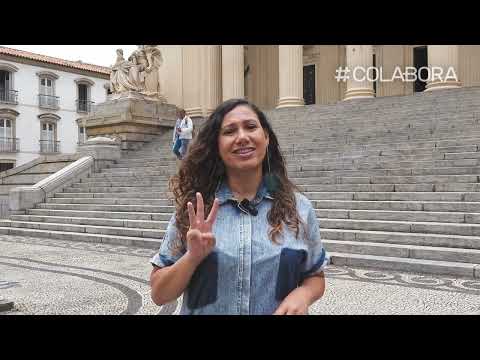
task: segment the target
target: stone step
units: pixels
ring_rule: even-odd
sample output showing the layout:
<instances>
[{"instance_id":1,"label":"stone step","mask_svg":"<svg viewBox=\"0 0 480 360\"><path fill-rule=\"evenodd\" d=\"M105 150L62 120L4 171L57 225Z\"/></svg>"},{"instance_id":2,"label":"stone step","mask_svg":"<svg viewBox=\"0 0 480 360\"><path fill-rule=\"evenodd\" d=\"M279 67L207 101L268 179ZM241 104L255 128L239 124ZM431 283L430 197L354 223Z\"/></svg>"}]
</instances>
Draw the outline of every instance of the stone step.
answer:
<instances>
[{"instance_id":1,"label":"stone step","mask_svg":"<svg viewBox=\"0 0 480 360\"><path fill-rule=\"evenodd\" d=\"M451 212L478 213L480 216L480 202L456 202L446 201L442 202L436 201L376 201L372 200L368 201L348 200L310 200L315 209L331 209L354 210L376 210L409 211L440 212ZM467 214L464 215L468 218Z\"/></svg>"},{"instance_id":2,"label":"stone step","mask_svg":"<svg viewBox=\"0 0 480 360\"><path fill-rule=\"evenodd\" d=\"M97 181L118 181L119 179L131 181L148 180L156 180L158 181L163 180L168 181L170 176L164 175L151 175L129 176L124 176L120 177L115 174L95 173L87 177L82 179L82 182Z\"/></svg>"},{"instance_id":3,"label":"stone step","mask_svg":"<svg viewBox=\"0 0 480 360\"><path fill-rule=\"evenodd\" d=\"M443 234L450 235L473 236L480 236L480 224L451 223L410 221L364 220L321 218L319 220L321 228L338 229L363 230L368 231L385 231L415 233Z\"/></svg>"},{"instance_id":4,"label":"stone step","mask_svg":"<svg viewBox=\"0 0 480 360\"><path fill-rule=\"evenodd\" d=\"M83 233L89 233L107 235L113 235L133 237L157 238L162 239L165 231L161 230L148 228L141 228L120 227L110 226L88 225L82 225L63 223L47 223L41 222L19 221L11 220L11 228L21 228L36 229L52 231Z\"/></svg>"},{"instance_id":5,"label":"stone step","mask_svg":"<svg viewBox=\"0 0 480 360\"><path fill-rule=\"evenodd\" d=\"M131 168L146 169L144 168L161 169L169 168L173 169L177 168L176 161L149 160L142 161L131 162L125 162L113 164L106 169L112 170L115 169Z\"/></svg>"},{"instance_id":6,"label":"stone step","mask_svg":"<svg viewBox=\"0 0 480 360\"><path fill-rule=\"evenodd\" d=\"M133 163L150 162L160 161L171 162L175 163L176 162L176 158L172 155L173 156L158 155L160 156L154 156L152 154L142 157L138 156L132 157L125 157L120 159L116 161L116 164L129 164ZM138 155L137 151L134 155Z\"/></svg>"},{"instance_id":7,"label":"stone step","mask_svg":"<svg viewBox=\"0 0 480 360\"><path fill-rule=\"evenodd\" d=\"M415 176L366 176L362 177L348 176L328 176L305 178L292 178L296 184L411 184L432 183L430 184L439 183L473 183L480 182L480 175L417 175Z\"/></svg>"},{"instance_id":8,"label":"stone step","mask_svg":"<svg viewBox=\"0 0 480 360\"><path fill-rule=\"evenodd\" d=\"M158 230L162 227L162 230L166 229L169 221L137 220L104 218L96 217L92 218L64 216L50 216L28 215L13 215L9 218L13 221L31 222L54 223L84 225L92 225L114 227L140 228L145 229L154 229Z\"/></svg>"},{"instance_id":9,"label":"stone step","mask_svg":"<svg viewBox=\"0 0 480 360\"><path fill-rule=\"evenodd\" d=\"M173 198L173 194L170 192L155 191L157 192L143 192L121 193L121 197L125 199L125 198L146 199L160 199ZM55 193L54 196L56 198L99 198L112 198L112 193L70 193L64 192L66 193Z\"/></svg>"},{"instance_id":10,"label":"stone step","mask_svg":"<svg viewBox=\"0 0 480 360\"><path fill-rule=\"evenodd\" d=\"M29 209L25 212L29 215L40 216L72 217L91 218L101 218L116 219L135 220L158 221L169 221L172 216L173 212L158 213L150 212L130 212L112 211L72 210L50 209Z\"/></svg>"},{"instance_id":11,"label":"stone step","mask_svg":"<svg viewBox=\"0 0 480 360\"><path fill-rule=\"evenodd\" d=\"M327 170L337 165L341 169L361 169L384 168L392 168L392 161L396 168L433 168L456 167L478 167L480 163L480 159L435 160L424 160L416 159L412 161L402 161L398 159L382 159L382 157L365 157L367 158L334 160L335 161L330 162L319 160L302 161L303 163L289 165L290 169L299 171L306 170Z\"/></svg>"},{"instance_id":12,"label":"stone step","mask_svg":"<svg viewBox=\"0 0 480 360\"><path fill-rule=\"evenodd\" d=\"M155 176L164 177L168 177L174 174L176 172L174 171L157 171L143 170L139 170L141 171L137 171L119 172L121 171L115 172L102 172L95 174L95 177L101 177L102 175L106 177L118 177L116 178L125 177L137 177L139 178L144 177Z\"/></svg>"},{"instance_id":13,"label":"stone step","mask_svg":"<svg viewBox=\"0 0 480 360\"><path fill-rule=\"evenodd\" d=\"M470 192L306 192L305 194L309 200L347 200L370 201L439 201L441 202L446 201L459 202L463 201L468 202L473 202L480 201L480 193Z\"/></svg>"},{"instance_id":14,"label":"stone step","mask_svg":"<svg viewBox=\"0 0 480 360\"><path fill-rule=\"evenodd\" d=\"M480 264L480 250L472 249L447 248L445 247L412 245L392 244L369 242L361 242L340 240L327 240L323 240L325 248L328 252L336 252L352 254L358 254L378 256L384 256L402 258L407 258L429 260L468 263Z\"/></svg>"},{"instance_id":15,"label":"stone step","mask_svg":"<svg viewBox=\"0 0 480 360\"><path fill-rule=\"evenodd\" d=\"M118 187L119 186L112 187L102 186L104 187L98 186L94 186L88 185L83 184L82 186L77 186L63 189L63 193L130 193L138 191L139 192L154 192L159 191L163 192L168 191L168 186L156 186L154 187L150 186L136 187L138 186Z\"/></svg>"},{"instance_id":16,"label":"stone step","mask_svg":"<svg viewBox=\"0 0 480 360\"><path fill-rule=\"evenodd\" d=\"M401 140L408 141L437 141L452 138L456 136L464 137L468 134L471 136L479 136L478 124L469 123L462 127L461 124L457 124L463 128L457 130L453 129L443 129L432 134L431 131L422 131L418 129L412 129L406 130L404 129L386 130L376 127L371 127L365 131L361 131L356 130L348 133L343 129L339 129L339 124L333 125L337 129L331 132L324 128L316 126L311 128L307 131L281 132L280 140L280 144L302 145L301 144L292 142L292 138L301 138L307 142L312 142L316 141L321 142L337 141L349 144L362 143L366 142L383 144L389 141L396 142Z\"/></svg>"},{"instance_id":17,"label":"stone step","mask_svg":"<svg viewBox=\"0 0 480 360\"><path fill-rule=\"evenodd\" d=\"M86 204L121 205L146 205L169 206L175 205L173 199L152 199L140 198L136 199L130 198L125 199L123 198L113 198L115 197L107 198L47 198L47 203L68 204Z\"/></svg>"},{"instance_id":18,"label":"stone step","mask_svg":"<svg viewBox=\"0 0 480 360\"><path fill-rule=\"evenodd\" d=\"M137 187L145 186L143 187L155 187L160 186L164 187L168 185L167 180L153 181L146 181L138 180L132 183L131 181L124 181L121 177L115 181L94 181L75 183L70 186L73 188L78 188L93 187L91 186L98 187L128 187L134 185Z\"/></svg>"},{"instance_id":19,"label":"stone step","mask_svg":"<svg viewBox=\"0 0 480 360\"><path fill-rule=\"evenodd\" d=\"M159 249L161 242L161 240L157 238L144 238L101 234L69 232L63 231L57 231L37 229L21 228L2 226L0 229L0 234L16 236L27 236L37 238L44 238L75 241L95 243L99 243L126 246L132 246L153 249Z\"/></svg>"},{"instance_id":20,"label":"stone step","mask_svg":"<svg viewBox=\"0 0 480 360\"><path fill-rule=\"evenodd\" d=\"M454 262L430 260L392 257L368 255L332 252L329 253L332 264L339 266L346 266L368 268L378 268L391 270L424 273L439 275L451 275L470 278L480 278L480 270L479 265L458 262Z\"/></svg>"},{"instance_id":21,"label":"stone step","mask_svg":"<svg viewBox=\"0 0 480 360\"><path fill-rule=\"evenodd\" d=\"M39 203L36 208L41 209L64 210L74 210L97 211L103 211L126 212L136 212L167 213L172 213L176 210L174 206L166 206L144 205L111 205L89 204L68 204L46 203Z\"/></svg>"},{"instance_id":22,"label":"stone step","mask_svg":"<svg viewBox=\"0 0 480 360\"><path fill-rule=\"evenodd\" d=\"M357 220L384 221L427 222L465 224L480 224L480 213L446 212L416 211L401 211L379 210L356 210L334 209L316 209L316 215L320 218Z\"/></svg>"},{"instance_id":23,"label":"stone step","mask_svg":"<svg viewBox=\"0 0 480 360\"><path fill-rule=\"evenodd\" d=\"M177 167L175 166L158 166L153 164L150 166L141 166L121 167L112 165L112 167L101 169L101 173L109 174L113 174L127 172L159 172L168 173L176 171ZM467 159L472 162L476 162L476 159ZM461 161L459 160L447 160L452 162L457 161Z\"/></svg>"},{"instance_id":24,"label":"stone step","mask_svg":"<svg viewBox=\"0 0 480 360\"><path fill-rule=\"evenodd\" d=\"M330 229L321 227L320 231L322 239L340 240L344 240L360 242L371 242L397 244L412 245L455 248L472 249L476 249L480 250L480 237L476 236L447 235L441 234L415 233L402 232L384 231L355 230L347 229Z\"/></svg>"},{"instance_id":25,"label":"stone step","mask_svg":"<svg viewBox=\"0 0 480 360\"><path fill-rule=\"evenodd\" d=\"M480 167L455 167L451 168L417 168L383 169L382 168L376 169L344 169L314 170L292 171L288 171L289 177L294 178L322 177L329 176L351 176L355 177L376 176L415 176L438 175L480 175ZM338 165L339 168L342 165Z\"/></svg>"},{"instance_id":26,"label":"stone step","mask_svg":"<svg viewBox=\"0 0 480 360\"><path fill-rule=\"evenodd\" d=\"M341 191L350 192L480 192L480 183L448 183L446 184L340 184L328 185L318 184L308 185L297 184L298 188L303 192L343 192Z\"/></svg>"},{"instance_id":27,"label":"stone step","mask_svg":"<svg viewBox=\"0 0 480 360\"><path fill-rule=\"evenodd\" d=\"M365 145L345 144L335 142L331 144L326 144L320 141L315 141L310 144L304 145L309 147L301 148L294 148L286 146L283 144L280 145L283 153L287 156L298 155L307 155L311 156L319 154L323 154L329 152L340 152L371 151L376 150L388 155L396 153L394 152L405 154L415 154L417 149L425 149L430 148L434 151L445 153L475 152L479 150L477 145L465 145L453 146L435 147L435 141L428 144L422 143L416 145L407 141L399 143L385 144L377 144L365 143Z\"/></svg>"},{"instance_id":28,"label":"stone step","mask_svg":"<svg viewBox=\"0 0 480 360\"><path fill-rule=\"evenodd\" d=\"M444 154L444 158L449 160L464 159L480 159L480 151L475 151L477 152L470 152L450 153L446 153Z\"/></svg>"}]
</instances>

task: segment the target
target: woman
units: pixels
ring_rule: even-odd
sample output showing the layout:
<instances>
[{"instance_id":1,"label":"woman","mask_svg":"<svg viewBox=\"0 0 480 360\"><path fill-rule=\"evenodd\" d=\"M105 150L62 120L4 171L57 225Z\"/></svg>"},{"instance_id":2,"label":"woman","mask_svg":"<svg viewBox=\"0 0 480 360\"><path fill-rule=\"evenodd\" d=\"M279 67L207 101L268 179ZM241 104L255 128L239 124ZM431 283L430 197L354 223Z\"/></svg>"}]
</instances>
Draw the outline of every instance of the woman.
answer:
<instances>
[{"instance_id":1,"label":"woman","mask_svg":"<svg viewBox=\"0 0 480 360\"><path fill-rule=\"evenodd\" d=\"M325 287L323 270L328 260L320 239L319 228L314 209L306 197L294 191L295 187L287 177L285 164L275 135L264 114L254 105L244 99L233 99L223 103L212 113L194 141L177 174L172 179L170 184L176 200L176 213L171 219L158 254L152 258L151 295L154 302L159 305L172 301L184 293L181 314L306 314L309 306L323 295Z\"/></svg>"}]
</instances>

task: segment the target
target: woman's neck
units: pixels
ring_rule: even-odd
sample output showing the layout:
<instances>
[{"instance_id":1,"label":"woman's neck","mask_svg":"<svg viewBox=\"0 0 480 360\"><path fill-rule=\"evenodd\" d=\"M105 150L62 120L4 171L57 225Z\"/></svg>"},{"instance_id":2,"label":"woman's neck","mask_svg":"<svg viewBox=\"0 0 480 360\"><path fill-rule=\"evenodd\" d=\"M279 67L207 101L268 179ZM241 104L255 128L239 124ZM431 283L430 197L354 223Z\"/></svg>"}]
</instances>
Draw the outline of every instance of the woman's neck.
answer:
<instances>
[{"instance_id":1,"label":"woman's neck","mask_svg":"<svg viewBox=\"0 0 480 360\"><path fill-rule=\"evenodd\" d=\"M227 182L229 187L237 200L242 200L246 198L250 201L254 199L256 195L259 186L262 180L262 169L261 167L254 172L241 171L235 172L230 172L227 176Z\"/></svg>"}]
</instances>

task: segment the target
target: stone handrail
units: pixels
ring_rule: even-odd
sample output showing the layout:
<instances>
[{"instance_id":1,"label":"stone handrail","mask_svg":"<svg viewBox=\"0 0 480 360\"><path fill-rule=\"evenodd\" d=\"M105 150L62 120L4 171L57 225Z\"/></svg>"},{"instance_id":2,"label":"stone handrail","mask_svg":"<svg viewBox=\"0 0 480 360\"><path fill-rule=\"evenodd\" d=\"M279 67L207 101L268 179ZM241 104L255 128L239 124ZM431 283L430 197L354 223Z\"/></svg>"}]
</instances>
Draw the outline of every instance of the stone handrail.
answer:
<instances>
[{"instance_id":1,"label":"stone handrail","mask_svg":"<svg viewBox=\"0 0 480 360\"><path fill-rule=\"evenodd\" d=\"M9 203L10 211L18 213L34 207L37 204L45 201L48 195L65 187L76 181L81 177L83 177L93 172L95 162L93 156L84 156L53 174L31 186L22 186L11 189L9 195Z\"/></svg>"}]
</instances>

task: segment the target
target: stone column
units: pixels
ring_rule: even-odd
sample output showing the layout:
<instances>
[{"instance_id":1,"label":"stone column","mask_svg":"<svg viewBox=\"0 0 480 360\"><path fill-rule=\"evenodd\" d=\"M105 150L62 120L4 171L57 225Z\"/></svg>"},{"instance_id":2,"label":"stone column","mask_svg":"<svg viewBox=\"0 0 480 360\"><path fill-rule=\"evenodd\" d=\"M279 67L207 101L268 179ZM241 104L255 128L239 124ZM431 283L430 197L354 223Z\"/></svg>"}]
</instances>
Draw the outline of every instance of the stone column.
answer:
<instances>
[{"instance_id":1,"label":"stone column","mask_svg":"<svg viewBox=\"0 0 480 360\"><path fill-rule=\"evenodd\" d=\"M191 46L188 45L183 47L182 55L183 69L183 100L184 108L188 116L193 117L203 117L202 104L201 80L202 76L202 47L200 46Z\"/></svg>"},{"instance_id":2,"label":"stone column","mask_svg":"<svg viewBox=\"0 0 480 360\"><path fill-rule=\"evenodd\" d=\"M203 102L204 115L206 116L210 115L219 104L221 100L221 49L219 45L209 46L204 46L202 51L204 60L204 70L202 71L204 78L202 82L202 93L204 97Z\"/></svg>"},{"instance_id":3,"label":"stone column","mask_svg":"<svg viewBox=\"0 0 480 360\"><path fill-rule=\"evenodd\" d=\"M279 99L277 108L304 106L303 91L303 45L279 45Z\"/></svg>"},{"instance_id":4,"label":"stone column","mask_svg":"<svg viewBox=\"0 0 480 360\"><path fill-rule=\"evenodd\" d=\"M374 98L373 82L367 80L367 69L373 66L373 49L372 45L346 45L346 63L349 70L350 70L349 77L347 81L347 87L344 100L363 98ZM373 77L373 73L369 73L369 77ZM355 72L356 81L354 78L354 70Z\"/></svg>"},{"instance_id":5,"label":"stone column","mask_svg":"<svg viewBox=\"0 0 480 360\"><path fill-rule=\"evenodd\" d=\"M222 97L223 101L233 98L243 98L245 93L244 88L244 45L222 45L221 51L222 61Z\"/></svg>"},{"instance_id":6,"label":"stone column","mask_svg":"<svg viewBox=\"0 0 480 360\"><path fill-rule=\"evenodd\" d=\"M438 90L443 89L459 88L461 85L459 77L459 70L458 66L459 62L458 55L458 45L428 45L427 50L428 63L430 76L426 86L426 91Z\"/></svg>"}]
</instances>

